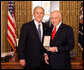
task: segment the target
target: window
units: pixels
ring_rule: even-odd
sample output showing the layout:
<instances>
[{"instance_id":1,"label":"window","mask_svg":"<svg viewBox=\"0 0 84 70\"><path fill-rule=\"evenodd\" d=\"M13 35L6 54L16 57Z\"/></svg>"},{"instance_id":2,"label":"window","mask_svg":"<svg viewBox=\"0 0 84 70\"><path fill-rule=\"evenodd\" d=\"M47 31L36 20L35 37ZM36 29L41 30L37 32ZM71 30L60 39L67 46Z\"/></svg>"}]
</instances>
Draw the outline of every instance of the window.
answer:
<instances>
[{"instance_id":1,"label":"window","mask_svg":"<svg viewBox=\"0 0 84 70\"><path fill-rule=\"evenodd\" d=\"M45 11L45 15L43 19L43 22L49 21L50 15L50 11L57 10L59 10L59 1L32 1L32 15L33 13L33 9L37 6L42 6L43 7ZM34 17L31 18L34 19Z\"/></svg>"}]
</instances>

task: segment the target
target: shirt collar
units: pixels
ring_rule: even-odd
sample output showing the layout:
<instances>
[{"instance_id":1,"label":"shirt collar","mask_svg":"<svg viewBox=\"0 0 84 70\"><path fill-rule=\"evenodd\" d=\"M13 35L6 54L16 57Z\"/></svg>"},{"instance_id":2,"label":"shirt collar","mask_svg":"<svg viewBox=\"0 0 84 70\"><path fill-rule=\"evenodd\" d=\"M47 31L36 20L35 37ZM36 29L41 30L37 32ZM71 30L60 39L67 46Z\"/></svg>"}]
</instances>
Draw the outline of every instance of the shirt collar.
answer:
<instances>
[{"instance_id":1,"label":"shirt collar","mask_svg":"<svg viewBox=\"0 0 84 70\"><path fill-rule=\"evenodd\" d=\"M38 23L35 19L34 21L35 25L38 31L38 27L39 23L40 25L41 31L43 27L42 22Z\"/></svg>"},{"instance_id":2,"label":"shirt collar","mask_svg":"<svg viewBox=\"0 0 84 70\"><path fill-rule=\"evenodd\" d=\"M56 32L62 23L61 21L56 27ZM55 28L55 27L54 26L54 28Z\"/></svg>"},{"instance_id":3,"label":"shirt collar","mask_svg":"<svg viewBox=\"0 0 84 70\"><path fill-rule=\"evenodd\" d=\"M57 27L57 30L59 28L62 23L61 21L56 27Z\"/></svg>"},{"instance_id":4,"label":"shirt collar","mask_svg":"<svg viewBox=\"0 0 84 70\"><path fill-rule=\"evenodd\" d=\"M42 23L43 22L38 23L35 19L34 21L36 26L38 26L40 24L41 27Z\"/></svg>"}]
</instances>

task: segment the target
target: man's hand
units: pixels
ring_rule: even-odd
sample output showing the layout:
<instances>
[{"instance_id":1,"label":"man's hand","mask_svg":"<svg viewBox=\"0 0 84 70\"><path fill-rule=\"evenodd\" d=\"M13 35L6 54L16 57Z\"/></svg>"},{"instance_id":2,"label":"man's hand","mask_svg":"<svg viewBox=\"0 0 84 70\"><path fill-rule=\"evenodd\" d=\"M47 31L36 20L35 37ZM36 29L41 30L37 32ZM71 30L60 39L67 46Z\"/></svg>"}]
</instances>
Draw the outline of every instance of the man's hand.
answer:
<instances>
[{"instance_id":1,"label":"man's hand","mask_svg":"<svg viewBox=\"0 0 84 70\"><path fill-rule=\"evenodd\" d=\"M45 53L44 57L46 65L47 64L49 64L48 59L49 61L48 55Z\"/></svg>"},{"instance_id":2,"label":"man's hand","mask_svg":"<svg viewBox=\"0 0 84 70\"><path fill-rule=\"evenodd\" d=\"M25 67L26 64L25 59L22 59L19 61L22 66Z\"/></svg>"},{"instance_id":3,"label":"man's hand","mask_svg":"<svg viewBox=\"0 0 84 70\"><path fill-rule=\"evenodd\" d=\"M57 47L49 47L48 51L53 52L58 52Z\"/></svg>"}]
</instances>

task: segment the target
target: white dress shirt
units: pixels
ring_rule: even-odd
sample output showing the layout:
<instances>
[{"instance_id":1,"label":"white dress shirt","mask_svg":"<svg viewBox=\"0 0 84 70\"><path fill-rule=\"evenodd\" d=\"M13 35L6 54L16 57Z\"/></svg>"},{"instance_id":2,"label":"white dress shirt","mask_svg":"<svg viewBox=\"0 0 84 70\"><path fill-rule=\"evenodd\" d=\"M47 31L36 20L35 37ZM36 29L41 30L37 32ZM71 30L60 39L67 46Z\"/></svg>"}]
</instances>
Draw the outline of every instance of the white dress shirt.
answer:
<instances>
[{"instance_id":1,"label":"white dress shirt","mask_svg":"<svg viewBox=\"0 0 84 70\"><path fill-rule=\"evenodd\" d=\"M41 33L41 40L42 42L43 32L43 27L42 22L38 23L35 19L34 21L35 25L38 31L38 25L40 25Z\"/></svg>"},{"instance_id":2,"label":"white dress shirt","mask_svg":"<svg viewBox=\"0 0 84 70\"><path fill-rule=\"evenodd\" d=\"M62 23L61 21L56 27L56 33ZM52 31L54 30L55 26L54 27Z\"/></svg>"}]
</instances>

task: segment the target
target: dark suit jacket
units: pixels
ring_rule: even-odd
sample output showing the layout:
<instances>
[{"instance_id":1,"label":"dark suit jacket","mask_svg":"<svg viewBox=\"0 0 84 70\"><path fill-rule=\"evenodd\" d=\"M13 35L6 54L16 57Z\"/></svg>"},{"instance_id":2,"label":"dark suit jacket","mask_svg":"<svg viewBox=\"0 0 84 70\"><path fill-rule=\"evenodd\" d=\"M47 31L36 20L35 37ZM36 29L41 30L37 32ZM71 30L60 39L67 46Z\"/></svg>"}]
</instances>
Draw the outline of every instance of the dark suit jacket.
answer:
<instances>
[{"instance_id":1,"label":"dark suit jacket","mask_svg":"<svg viewBox=\"0 0 84 70\"><path fill-rule=\"evenodd\" d=\"M71 64L70 57L70 49L71 51L74 47L74 37L72 28L70 26L63 24L61 24L58 30L55 35L54 39L52 40L51 40L50 44L51 48L52 46L56 46L58 48L58 52L53 52L55 53L49 52L48 53L49 57L50 61L49 59L51 68L56 69L63 69L70 68L70 62ZM51 35L53 27L50 27L50 31L49 29L50 32L50 36Z\"/></svg>"},{"instance_id":2,"label":"dark suit jacket","mask_svg":"<svg viewBox=\"0 0 84 70\"><path fill-rule=\"evenodd\" d=\"M44 50L42 43L44 43L40 41L38 34L38 32L35 25L34 21L30 21L32 22L27 23L22 26L19 40L18 49L19 61L21 59L25 59L26 61L26 66L25 67L29 69L32 69L39 66L43 61L44 57L43 59L43 56L45 49ZM46 30L46 26L47 25L43 24L43 35L44 35L46 31L44 30Z\"/></svg>"}]
</instances>

